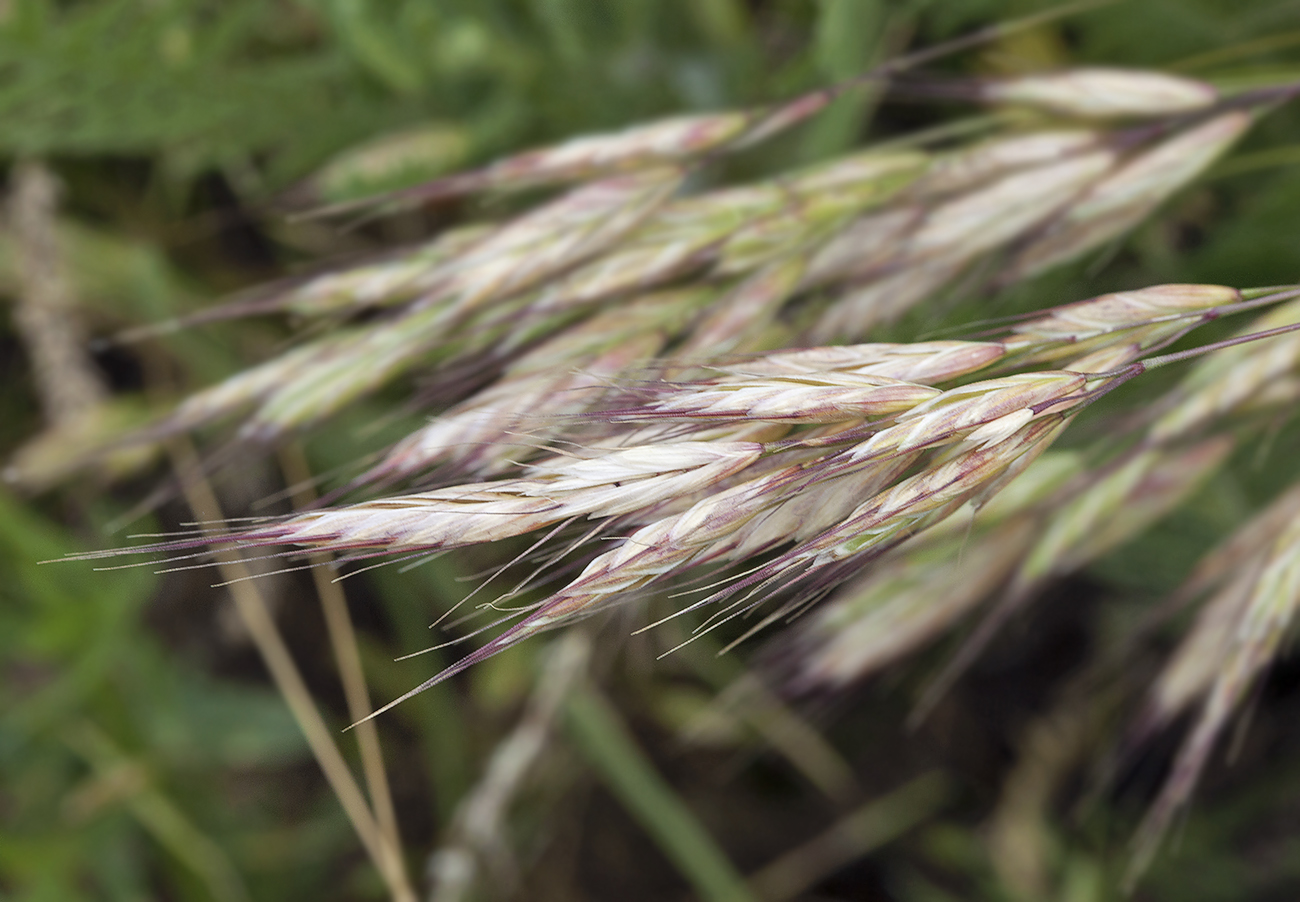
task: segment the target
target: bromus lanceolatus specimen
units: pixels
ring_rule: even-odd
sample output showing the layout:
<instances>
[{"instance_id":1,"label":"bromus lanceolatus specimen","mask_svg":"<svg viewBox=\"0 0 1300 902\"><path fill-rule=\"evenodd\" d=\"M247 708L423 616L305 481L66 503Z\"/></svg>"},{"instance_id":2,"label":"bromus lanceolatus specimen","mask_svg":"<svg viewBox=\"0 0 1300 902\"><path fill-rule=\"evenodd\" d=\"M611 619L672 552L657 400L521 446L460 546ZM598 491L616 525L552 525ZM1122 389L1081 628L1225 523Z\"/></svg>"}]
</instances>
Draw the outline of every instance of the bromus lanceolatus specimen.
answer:
<instances>
[{"instance_id":1,"label":"bromus lanceolatus specimen","mask_svg":"<svg viewBox=\"0 0 1300 902\"><path fill-rule=\"evenodd\" d=\"M1078 299L1044 298L1035 312L912 340L878 340L901 319L1030 279L1118 240L1200 176L1292 89L1267 87L1230 95L1194 79L1102 68L968 83L902 76L888 86L902 96L958 98L991 104L999 112L775 176L725 185L720 175L736 156L813 118L833 91L762 110L692 116L574 140L334 213L353 217L480 194L521 200L513 215L461 223L418 246L349 268L271 286L167 329L230 317L286 314L305 324L303 340L251 369L192 395L144 429L108 444L172 442L189 431L233 425L204 462L188 462L179 484L187 492L240 456L286 444L358 401L418 375L430 420L330 484L328 494L292 516L206 525L207 531L128 549L161 556L167 568L258 557L349 572L395 560L412 565L467 546L508 541L511 557L479 583L455 642L489 639L380 712L529 637L617 607L642 607L644 628L685 617L690 642L719 628L729 646L770 626L750 674L770 695L832 694L899 662L974 615L975 626L917 701L922 718L1010 622L1056 581L1125 543L1178 506L1295 405L1300 354L1298 290L1170 283ZM1296 601L1294 510L1289 494L1191 576L1179 602L1213 594L1133 721L1130 743L1192 711L1192 732L1139 834L1139 870L1195 783L1212 747L1282 644ZM395 831L354 799L354 823L395 896L406 892ZM1112 394L1147 383L1147 371L1195 356L1184 377L1133 411ZM1264 317L1232 338L1172 350L1198 327L1259 307ZM12 475L38 481L93 459L19 459ZM1101 660L1091 682L1111 690L1115 662ZM1077 417L1088 426L1067 449L1057 443ZM247 575L229 568L224 583L239 586ZM561 704L545 694L539 712Z\"/></svg>"}]
</instances>

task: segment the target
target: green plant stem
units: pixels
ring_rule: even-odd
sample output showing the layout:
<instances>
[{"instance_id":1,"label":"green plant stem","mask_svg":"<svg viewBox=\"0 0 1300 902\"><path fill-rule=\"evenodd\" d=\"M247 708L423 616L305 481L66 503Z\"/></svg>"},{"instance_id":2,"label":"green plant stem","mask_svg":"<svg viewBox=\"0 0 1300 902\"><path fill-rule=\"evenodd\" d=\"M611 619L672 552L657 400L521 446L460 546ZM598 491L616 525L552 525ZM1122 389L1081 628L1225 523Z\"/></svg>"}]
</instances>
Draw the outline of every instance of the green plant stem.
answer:
<instances>
[{"instance_id":1,"label":"green plant stem","mask_svg":"<svg viewBox=\"0 0 1300 902\"><path fill-rule=\"evenodd\" d=\"M196 875L216 902L247 902L250 896L240 874L222 848L194 824L177 805L150 782L147 773L109 738L99 727L89 721L79 721L63 731L66 743L91 766L98 780L116 784L125 791L124 804L150 835Z\"/></svg>"},{"instance_id":2,"label":"green plant stem","mask_svg":"<svg viewBox=\"0 0 1300 902\"><path fill-rule=\"evenodd\" d=\"M668 785L639 748L608 701L589 684L574 691L567 701L565 713L569 732L580 751L597 770L610 789L696 890L700 897L711 902L752 902L756 899L741 876L704 828Z\"/></svg>"},{"instance_id":3,"label":"green plant stem","mask_svg":"<svg viewBox=\"0 0 1300 902\"><path fill-rule=\"evenodd\" d=\"M838 869L895 839L930 817L951 797L951 781L940 772L931 772L915 779L881 798L875 799L839 820L823 833L776 859L753 875L750 882L757 894L769 902L795 898Z\"/></svg>"}]
</instances>

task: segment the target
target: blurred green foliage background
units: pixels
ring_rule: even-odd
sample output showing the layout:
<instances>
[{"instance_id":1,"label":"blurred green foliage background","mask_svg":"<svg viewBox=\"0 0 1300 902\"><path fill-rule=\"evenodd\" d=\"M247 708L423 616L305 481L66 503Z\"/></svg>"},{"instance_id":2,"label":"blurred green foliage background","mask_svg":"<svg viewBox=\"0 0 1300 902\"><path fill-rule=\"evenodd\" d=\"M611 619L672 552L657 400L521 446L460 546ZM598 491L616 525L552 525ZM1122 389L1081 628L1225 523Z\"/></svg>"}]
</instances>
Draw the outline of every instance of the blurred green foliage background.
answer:
<instances>
[{"instance_id":1,"label":"blurred green foliage background","mask_svg":"<svg viewBox=\"0 0 1300 902\"><path fill-rule=\"evenodd\" d=\"M284 216L284 210L421 181L511 150L669 114L763 103L850 76L887 57L1039 9L1015 0L246 0L6 0L0 9L0 160L40 159L63 183L58 229L76 310L92 337L193 312L235 290L426 235L464 212L411 213L349 231ZM19 900L370 899L385 892L211 575L35 563L120 541L114 531L174 530L189 514L173 501L140 518L133 508L164 476L158 467L123 483L92 476L32 497L0 487L0 898ZM801 899L1018 899L990 859L980 830L1027 734L1087 636L1078 613L1057 612L1012 637L932 721L910 734L902 726L915 673L800 711L776 710L811 736L794 758L828 749L852 772L850 793L826 796L797 772L767 726L725 720L691 745L680 735L744 669L745 651L717 660L705 642L654 663L673 632L626 641L626 622L601 630L594 667L602 688L576 689L545 758L499 829L503 857L469 897L547 899L741 898L733 880L804 848ZM1300 115L1284 108L1262 123L1238 152L1118 248L984 302L992 315L1165 280L1261 285L1294 281L1300 244ZM1300 76L1300 8L1271 0L1131 0L1079 13L935 64L968 75L1094 63L1165 68L1233 85ZM1176 843L1135 896L1183 901L1292 899L1300 890L1296 670L1288 664L1267 685L1235 766L1216 769ZM406 704L379 721L409 864L418 881L497 745L516 727L549 646L534 641ZM1260 466L1232 469L1181 515L1061 589L1064 598L1135 605L1169 590L1198 553L1294 473L1295 430L1285 431ZM404 573L387 568L346 583L375 697L394 697L437 669L437 654L395 664L391 658L429 643L427 624L473 584L458 582L491 560L468 555ZM95 358L121 416L257 361L285 337L277 325L257 320L179 332L145 346L102 347ZM1113 899L1130 829L1169 755L1166 747L1084 812L1053 799L1036 840L1060 899ZM884 103L860 90L796 133L733 164L738 175L773 170L945 120L949 106ZM308 578L263 581L294 653L333 728L348 720ZM7 457L44 428L30 368L5 306L0 307L0 456ZM357 408L306 447L317 473L346 463L400 427L382 401ZM229 515L246 515L285 484L273 462L247 460L218 483ZM0 236L0 296L15 296L17 260L10 235ZM853 854L818 870L819 853L839 843ZM673 830L702 830L701 843L674 846ZM869 805L902 785L910 795Z\"/></svg>"}]
</instances>

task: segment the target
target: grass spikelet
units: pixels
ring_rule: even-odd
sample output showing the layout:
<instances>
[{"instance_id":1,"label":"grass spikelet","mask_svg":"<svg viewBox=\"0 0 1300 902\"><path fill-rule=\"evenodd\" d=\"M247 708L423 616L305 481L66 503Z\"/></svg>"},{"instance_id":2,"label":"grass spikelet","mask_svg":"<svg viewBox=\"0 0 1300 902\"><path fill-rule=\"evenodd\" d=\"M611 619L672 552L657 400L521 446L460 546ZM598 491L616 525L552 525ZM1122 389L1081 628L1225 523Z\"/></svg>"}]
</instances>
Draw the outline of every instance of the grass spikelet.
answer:
<instances>
[{"instance_id":1,"label":"grass spikelet","mask_svg":"<svg viewBox=\"0 0 1300 902\"><path fill-rule=\"evenodd\" d=\"M242 372L187 398L151 432L171 434L197 428L230 416L261 402L293 377L302 367L322 358L327 358L348 345L351 333L343 333L323 337Z\"/></svg>"},{"instance_id":2,"label":"grass spikelet","mask_svg":"<svg viewBox=\"0 0 1300 902\"><path fill-rule=\"evenodd\" d=\"M777 562L758 572L764 576L774 575L789 567L807 566L813 569L870 551L917 529L923 521L935 514L947 515L979 494L1019 460L1041 453L1059 433L1067 419L1060 413L1043 416L1025 424L1008 435L986 442L972 442L974 447L954 455L947 461L908 478L864 503L840 524L779 558Z\"/></svg>"},{"instance_id":3,"label":"grass spikelet","mask_svg":"<svg viewBox=\"0 0 1300 902\"><path fill-rule=\"evenodd\" d=\"M797 693L843 689L878 672L941 635L1005 580L1033 539L1035 525L1032 517L1019 517L995 527L968 542L962 534L937 542L926 542L913 549L910 543L840 590L780 643L777 678L791 691Z\"/></svg>"},{"instance_id":4,"label":"grass spikelet","mask_svg":"<svg viewBox=\"0 0 1300 902\"><path fill-rule=\"evenodd\" d=\"M1164 403L1167 409L1151 427L1150 438L1157 442L1171 442L1198 432L1222 417L1230 415L1258 399L1274 381L1293 373L1300 362L1300 336L1284 335L1259 346L1247 344L1219 350L1198 363ZM1241 331L1243 335L1300 323L1300 302L1291 302L1269 312Z\"/></svg>"},{"instance_id":5,"label":"grass spikelet","mask_svg":"<svg viewBox=\"0 0 1300 902\"><path fill-rule=\"evenodd\" d=\"M739 192L698 204L685 200L668 206L621 246L543 287L527 309L528 314L548 314L580 308L624 293L656 287L701 270L714 263L725 240L739 229L750 217L779 209L780 193L774 190L770 192Z\"/></svg>"},{"instance_id":6,"label":"grass spikelet","mask_svg":"<svg viewBox=\"0 0 1300 902\"><path fill-rule=\"evenodd\" d=\"M1097 182L1016 253L999 278L1005 285L1031 277L1056 265L1074 259L1137 226L1162 203L1197 177L1237 141L1253 122L1253 115L1244 111L1231 111L1194 126L1140 153Z\"/></svg>"},{"instance_id":7,"label":"grass spikelet","mask_svg":"<svg viewBox=\"0 0 1300 902\"><path fill-rule=\"evenodd\" d=\"M762 337L773 325L782 307L799 288L808 264L805 255L797 255L784 259L779 259L760 269L720 296L707 315L694 325L674 355L683 359L751 350L762 345Z\"/></svg>"},{"instance_id":8,"label":"grass spikelet","mask_svg":"<svg viewBox=\"0 0 1300 902\"><path fill-rule=\"evenodd\" d=\"M558 417L580 413L595 404L619 375L658 353L672 336L690 322L692 315L714 295L708 288L654 293L619 309L600 313L574 327L558 332L512 362L499 379L397 443L377 465L357 480L357 484L408 477L443 462L482 478L506 471L513 462L535 456L539 444L563 430L565 424ZM527 433L526 445L511 438L517 432Z\"/></svg>"},{"instance_id":9,"label":"grass spikelet","mask_svg":"<svg viewBox=\"0 0 1300 902\"><path fill-rule=\"evenodd\" d=\"M1171 600L1180 608L1212 590L1214 595L1203 603L1194 621L1150 688L1142 713L1134 720L1135 742L1165 727L1209 691L1232 645L1236 622L1240 621L1263 562L1271 546L1300 515L1300 485L1294 485L1199 560L1196 567Z\"/></svg>"},{"instance_id":10,"label":"grass spikelet","mask_svg":"<svg viewBox=\"0 0 1300 902\"><path fill-rule=\"evenodd\" d=\"M1016 578L1021 590L1046 578L1079 568L1143 531L1178 506L1224 463L1235 444L1229 436L1215 436L1182 450L1142 450L1122 465L1103 473L1054 510L1032 552L1027 557Z\"/></svg>"},{"instance_id":11,"label":"grass spikelet","mask_svg":"<svg viewBox=\"0 0 1300 902\"><path fill-rule=\"evenodd\" d=\"M1262 555L1258 553L1252 556L1253 565L1240 568L1231 581L1203 604L1190 631L1182 637L1174 653L1166 663L1151 688L1143 711L1135 720L1133 741L1139 741L1172 723L1174 719L1207 696L1232 648L1235 628L1242 618Z\"/></svg>"},{"instance_id":12,"label":"grass spikelet","mask_svg":"<svg viewBox=\"0 0 1300 902\"><path fill-rule=\"evenodd\" d=\"M418 187L359 202L337 205L318 212L328 214L398 202L424 202L486 191L509 192L594 179L684 162L739 138L752 123L757 114L732 112L708 115L675 117L633 127L617 132L577 137L556 146L517 154L475 171L449 176Z\"/></svg>"},{"instance_id":13,"label":"grass spikelet","mask_svg":"<svg viewBox=\"0 0 1300 902\"><path fill-rule=\"evenodd\" d=\"M853 280L809 332L809 341L823 343L862 335L877 324L891 320L953 280L977 258L1016 239L1050 219L1116 162L1116 151L1081 141L1082 149L1034 166L1007 169L1005 173L956 196L926 206L913 224L904 219L882 219L873 226L905 230L891 253L874 255L872 265L852 268ZM970 170L1005 168L990 160L972 163ZM919 196L935 189L924 177L914 188ZM951 172L946 182L960 183ZM1030 144L1036 154L1045 147Z\"/></svg>"},{"instance_id":14,"label":"grass spikelet","mask_svg":"<svg viewBox=\"0 0 1300 902\"><path fill-rule=\"evenodd\" d=\"M939 155L926 174L915 186L915 193L922 198L932 200L978 188L1004 176L1097 150L1103 141L1103 133L1083 128L1038 131L991 138L969 147Z\"/></svg>"},{"instance_id":15,"label":"grass spikelet","mask_svg":"<svg viewBox=\"0 0 1300 902\"><path fill-rule=\"evenodd\" d=\"M965 261L1017 237L1076 199L1084 188L1114 165L1118 155L1108 147L1076 153L1043 165L1016 170L984 187L978 188L934 208L907 243L901 257L907 261L955 259Z\"/></svg>"},{"instance_id":16,"label":"grass spikelet","mask_svg":"<svg viewBox=\"0 0 1300 902\"><path fill-rule=\"evenodd\" d=\"M687 442L615 450L595 458L572 460L556 458L535 463L531 477L490 483L471 484L301 514L267 529L248 531L235 540L240 543L303 545L326 551L374 549L390 552L425 550L494 541L580 516L615 516L693 492L735 473L757 460L763 448L755 443Z\"/></svg>"},{"instance_id":17,"label":"grass spikelet","mask_svg":"<svg viewBox=\"0 0 1300 902\"><path fill-rule=\"evenodd\" d=\"M990 81L981 86L979 94L986 102L1024 105L1071 117L1098 119L1129 117L1157 117L1190 113L1207 108L1219 100L1219 94L1211 85L1191 79L1157 72L1103 67L1092 67L1033 74L1017 78Z\"/></svg>"},{"instance_id":18,"label":"grass spikelet","mask_svg":"<svg viewBox=\"0 0 1300 902\"><path fill-rule=\"evenodd\" d=\"M941 394L937 389L878 376L843 373L822 373L801 375L719 379L690 383L659 383L649 386L642 398L641 406L626 411L606 410L602 417L614 421L663 420L675 418L710 421L768 421L802 423L833 423L906 411Z\"/></svg>"},{"instance_id":19,"label":"grass spikelet","mask_svg":"<svg viewBox=\"0 0 1300 902\"><path fill-rule=\"evenodd\" d=\"M260 402L257 411L242 424L238 434L241 440L257 444L268 444L321 421L356 399L366 395L395 378L426 362L440 344L444 329L445 308L435 307L408 316L346 331L323 350L318 343L293 358L301 362L271 388Z\"/></svg>"},{"instance_id":20,"label":"grass spikelet","mask_svg":"<svg viewBox=\"0 0 1300 902\"><path fill-rule=\"evenodd\" d=\"M860 217L841 229L817 249L809 262L800 287L814 288L835 283L853 284L888 264L896 253L896 249L914 230L924 216L925 207L918 203L906 203Z\"/></svg>"},{"instance_id":21,"label":"grass spikelet","mask_svg":"<svg viewBox=\"0 0 1300 902\"><path fill-rule=\"evenodd\" d=\"M1037 363L1089 353L1105 340L1117 340L1116 333L1180 315L1200 312L1241 301L1241 292L1228 286L1171 284L1109 294L1055 308L1042 315L1012 327L1012 335L1003 342L1010 351L1030 354L1016 357L1019 364ZM1178 319L1173 319L1174 328L1182 328L1183 322Z\"/></svg>"},{"instance_id":22,"label":"grass spikelet","mask_svg":"<svg viewBox=\"0 0 1300 902\"><path fill-rule=\"evenodd\" d=\"M516 462L536 455L538 446L563 427L544 419L578 413L588 408L593 396L607 388L607 381L658 350L666 340L662 334L651 333L624 342L595 357L573 361L580 369L569 372L561 369L507 376L398 442L381 461L356 481L358 485L380 480L398 479L416 475L434 466L447 463L454 471L468 471L480 477L497 475L513 467ZM523 433L528 443L513 441L515 433Z\"/></svg>"},{"instance_id":23,"label":"grass spikelet","mask_svg":"<svg viewBox=\"0 0 1300 902\"><path fill-rule=\"evenodd\" d=\"M876 343L842 346L833 346L773 352L732 363L715 364L714 368L740 376L789 375L834 372L875 376L928 385L945 382L978 371L1001 359L1007 351L1002 344L988 342L936 341L908 343Z\"/></svg>"},{"instance_id":24,"label":"grass spikelet","mask_svg":"<svg viewBox=\"0 0 1300 902\"><path fill-rule=\"evenodd\" d=\"M493 229L486 224L464 226L447 231L425 244L353 266L274 284L253 293L252 297L222 304L183 320L183 324L191 326L235 317L281 313L304 318L339 317L406 303L424 294L436 278L442 266L482 241Z\"/></svg>"},{"instance_id":25,"label":"grass spikelet","mask_svg":"<svg viewBox=\"0 0 1300 902\"><path fill-rule=\"evenodd\" d=\"M750 271L776 258L784 257L808 243L828 236L862 213L882 204L911 183L926 170L930 161L928 156L918 153L883 154L866 153L848 157L810 170L780 183L787 200L777 213L747 224L729 237L721 248L714 271L721 276Z\"/></svg>"},{"instance_id":26,"label":"grass spikelet","mask_svg":"<svg viewBox=\"0 0 1300 902\"><path fill-rule=\"evenodd\" d=\"M1300 518L1293 518L1267 549L1258 566L1241 582L1230 586L1220 598L1210 602L1205 622L1228 621L1228 640L1214 648L1199 648L1217 656L1213 679L1189 736L1185 739L1170 774L1138 831L1128 878L1131 885L1151 861L1173 817L1190 796L1221 732L1258 678L1275 657L1300 605Z\"/></svg>"},{"instance_id":27,"label":"grass spikelet","mask_svg":"<svg viewBox=\"0 0 1300 902\"><path fill-rule=\"evenodd\" d=\"M967 265L967 261L960 257L956 259L933 259L925 261L923 265L903 265L896 257L883 261L893 266L902 266L894 271L870 276L847 286L843 292L835 297L827 310L807 331L806 338L809 343L825 344L855 339L895 320L918 303L931 296L957 278Z\"/></svg>"},{"instance_id":28,"label":"grass spikelet","mask_svg":"<svg viewBox=\"0 0 1300 902\"><path fill-rule=\"evenodd\" d=\"M965 439L974 445L992 439L996 430L1006 425L1008 416L1015 419L1017 428L1039 414L1038 408L1045 410L1078 403L1088 381L1082 374L1065 372L1039 372L986 380L949 390L919 404L899 416L895 424L873 436L852 452L852 459L857 461L903 451L916 450Z\"/></svg>"},{"instance_id":29,"label":"grass spikelet","mask_svg":"<svg viewBox=\"0 0 1300 902\"><path fill-rule=\"evenodd\" d=\"M454 297L449 316L454 320L487 301L508 296L534 286L615 245L638 226L680 186L682 174L679 170L653 170L582 186L564 196L505 225L447 265L444 285L431 288L429 293Z\"/></svg>"},{"instance_id":30,"label":"grass spikelet","mask_svg":"<svg viewBox=\"0 0 1300 902\"><path fill-rule=\"evenodd\" d=\"M844 471L837 467L837 458L826 460L826 476L819 475L817 465L806 465L807 480L785 490L783 499L741 526L727 542L711 549L700 560L740 562L790 543L801 543L842 522L850 515L861 499L871 497L886 488L906 472L916 459L914 453L905 455Z\"/></svg>"},{"instance_id":31,"label":"grass spikelet","mask_svg":"<svg viewBox=\"0 0 1300 902\"><path fill-rule=\"evenodd\" d=\"M928 712L935 702L978 657L1007 622L1037 594L1049 579L1078 569L1146 529L1185 500L1224 461L1234 445L1228 437L1216 437L1176 453L1150 450L1139 452L1120 465L1102 469L1088 480L1069 485L1038 507L1037 536L1014 571L1002 597L931 684L918 709L918 717Z\"/></svg>"}]
</instances>

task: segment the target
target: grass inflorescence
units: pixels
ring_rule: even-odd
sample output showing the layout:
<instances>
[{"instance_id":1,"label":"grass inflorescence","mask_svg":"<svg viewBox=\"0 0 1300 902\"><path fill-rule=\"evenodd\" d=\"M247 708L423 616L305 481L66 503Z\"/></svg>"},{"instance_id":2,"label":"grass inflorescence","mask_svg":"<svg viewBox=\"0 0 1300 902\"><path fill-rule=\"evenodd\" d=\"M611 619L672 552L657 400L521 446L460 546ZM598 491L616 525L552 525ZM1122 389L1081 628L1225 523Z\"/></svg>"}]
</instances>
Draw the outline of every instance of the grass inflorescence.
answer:
<instances>
[{"instance_id":1,"label":"grass inflorescence","mask_svg":"<svg viewBox=\"0 0 1300 902\"><path fill-rule=\"evenodd\" d=\"M718 184L729 160L814 116L834 95L822 91L776 107L682 117L567 141L324 215L372 213L478 195L530 198L502 218L453 226L422 244L342 269L276 284L163 329L246 316L287 315L304 325L303 339L245 371L192 394L145 426L53 466L67 472L134 444L171 443L192 430L224 430L224 445L179 477L188 492L237 456L282 446L415 375L435 416L342 476L303 510L81 558L146 553L163 568L248 557L346 570L503 541L511 554L469 602L484 642L371 714L355 675L351 712L361 723L524 640L628 603L672 602L652 625L687 617L686 643L723 628L728 646L772 626L755 658L754 674L780 697L841 694L975 618L976 625L920 694L915 717L927 715L1013 620L1057 582L1129 542L1182 504L1292 409L1300 388L1300 291L1168 283L1069 301L939 339L872 340L929 302L1008 288L1118 241L1206 171L1290 90L1227 95L1205 82L1158 73L1099 68L965 83L915 78L898 83L904 96L961 98L1016 112L988 122L975 139L920 136L741 184ZM1128 747L1190 713L1192 729L1139 829L1132 874L1139 874L1197 782L1213 747L1282 647L1300 597L1299 506L1291 490L1207 557L1174 600L1202 605L1179 645L1135 705ZM363 838L394 896L410 897L391 808L380 825L353 784L338 775ZM1136 412L1100 400L1189 355L1201 358ZM565 702L542 687L517 741L528 755ZM1235 340L1183 351L1202 325L1267 307ZM607 713L589 686L574 691L578 731L597 729ZM740 893L738 877L710 851L700 879ZM466 808L440 866L476 847ZM12 462L11 478L47 481L51 464L29 455ZM473 801L497 824L502 805L485 789ZM1090 429L1068 448L1061 437L1086 410ZM491 765L502 786L519 782L500 752ZM259 641L276 647L272 627L258 620ZM563 670L566 689L582 679L572 662ZM1095 684L1115 682L1099 664Z\"/></svg>"}]
</instances>

